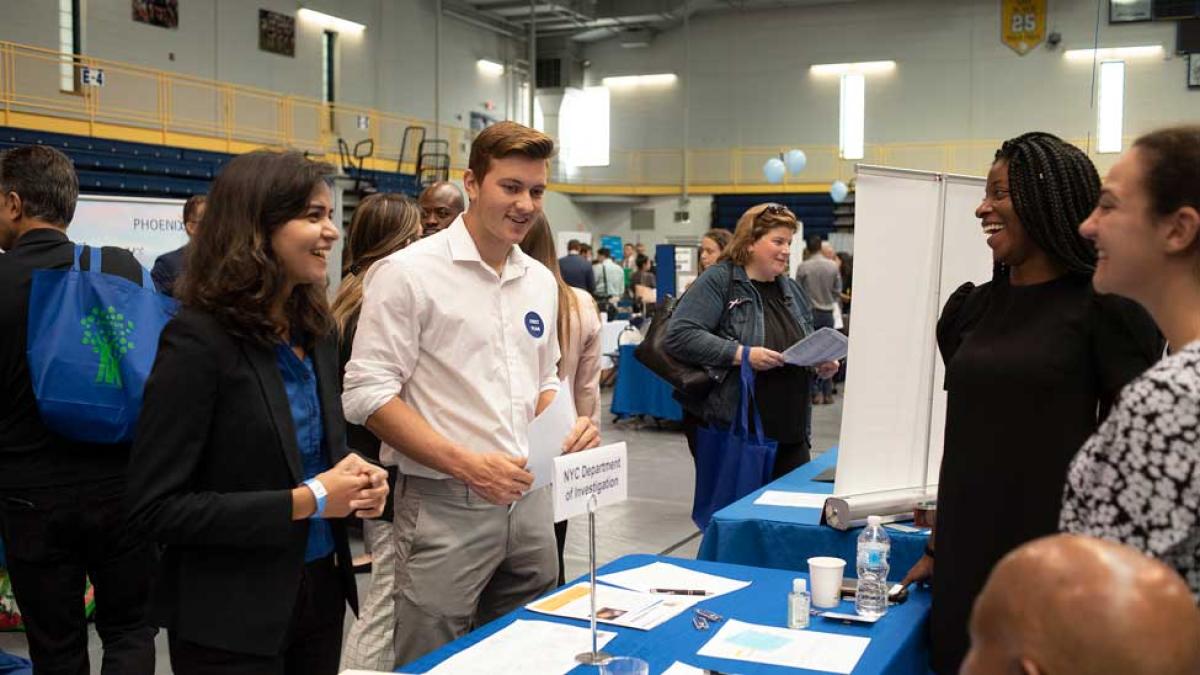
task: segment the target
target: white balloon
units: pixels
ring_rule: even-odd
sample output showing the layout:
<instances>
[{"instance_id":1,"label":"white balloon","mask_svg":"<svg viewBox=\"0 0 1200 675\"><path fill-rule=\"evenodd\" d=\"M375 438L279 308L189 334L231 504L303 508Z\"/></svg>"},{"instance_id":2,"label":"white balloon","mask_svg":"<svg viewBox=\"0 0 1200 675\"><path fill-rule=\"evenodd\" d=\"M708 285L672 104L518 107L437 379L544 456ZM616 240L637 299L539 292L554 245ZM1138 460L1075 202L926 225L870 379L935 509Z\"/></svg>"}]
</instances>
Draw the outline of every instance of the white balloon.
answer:
<instances>
[{"instance_id":1,"label":"white balloon","mask_svg":"<svg viewBox=\"0 0 1200 675\"><path fill-rule=\"evenodd\" d=\"M839 180L832 183L830 189L830 195L835 203L842 203L848 195L849 189L847 185L843 182Z\"/></svg>"},{"instance_id":2,"label":"white balloon","mask_svg":"<svg viewBox=\"0 0 1200 675\"><path fill-rule=\"evenodd\" d=\"M769 159L764 163L763 170L764 176L768 183L776 184L782 182L786 171L786 167L784 163L781 159L775 157Z\"/></svg>"},{"instance_id":3,"label":"white balloon","mask_svg":"<svg viewBox=\"0 0 1200 675\"><path fill-rule=\"evenodd\" d=\"M791 149L785 155L785 163L789 172L794 175L799 173L804 170L807 164L807 157L804 151L797 149Z\"/></svg>"}]
</instances>

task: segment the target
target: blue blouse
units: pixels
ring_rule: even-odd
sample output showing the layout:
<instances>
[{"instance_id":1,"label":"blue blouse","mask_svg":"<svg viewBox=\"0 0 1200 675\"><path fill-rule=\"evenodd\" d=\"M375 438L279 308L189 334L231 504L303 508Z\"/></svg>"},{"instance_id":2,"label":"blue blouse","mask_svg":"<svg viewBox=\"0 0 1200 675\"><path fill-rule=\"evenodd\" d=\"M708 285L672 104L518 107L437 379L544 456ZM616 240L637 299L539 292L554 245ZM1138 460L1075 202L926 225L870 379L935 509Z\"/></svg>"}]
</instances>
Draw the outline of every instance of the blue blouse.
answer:
<instances>
[{"instance_id":1,"label":"blue blouse","mask_svg":"<svg viewBox=\"0 0 1200 675\"><path fill-rule=\"evenodd\" d=\"M311 357L307 352L302 361L288 345L278 344L276 348L276 358L288 398L302 464L303 480L308 480L329 469L330 464L324 442L324 432L316 376ZM305 558L306 563L326 557L333 553L334 545L331 526L328 521L314 516L310 522Z\"/></svg>"}]
</instances>

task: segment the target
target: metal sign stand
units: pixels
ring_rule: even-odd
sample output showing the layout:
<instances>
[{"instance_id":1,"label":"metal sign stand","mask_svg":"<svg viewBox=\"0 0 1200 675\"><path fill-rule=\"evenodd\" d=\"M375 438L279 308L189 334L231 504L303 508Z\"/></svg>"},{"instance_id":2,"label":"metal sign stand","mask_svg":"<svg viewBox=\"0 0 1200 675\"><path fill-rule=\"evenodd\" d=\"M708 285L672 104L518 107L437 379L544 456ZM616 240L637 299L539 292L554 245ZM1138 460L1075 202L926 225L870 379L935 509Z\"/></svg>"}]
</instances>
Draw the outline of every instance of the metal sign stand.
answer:
<instances>
[{"instance_id":1,"label":"metal sign stand","mask_svg":"<svg viewBox=\"0 0 1200 675\"><path fill-rule=\"evenodd\" d=\"M592 650L575 655L576 661L583 664L599 666L606 664L612 659L612 655L599 650L598 645L596 611L596 547L595 512L597 505L597 499L594 494L589 498L588 507L588 519L590 570L590 601L591 605L590 620L592 643Z\"/></svg>"}]
</instances>

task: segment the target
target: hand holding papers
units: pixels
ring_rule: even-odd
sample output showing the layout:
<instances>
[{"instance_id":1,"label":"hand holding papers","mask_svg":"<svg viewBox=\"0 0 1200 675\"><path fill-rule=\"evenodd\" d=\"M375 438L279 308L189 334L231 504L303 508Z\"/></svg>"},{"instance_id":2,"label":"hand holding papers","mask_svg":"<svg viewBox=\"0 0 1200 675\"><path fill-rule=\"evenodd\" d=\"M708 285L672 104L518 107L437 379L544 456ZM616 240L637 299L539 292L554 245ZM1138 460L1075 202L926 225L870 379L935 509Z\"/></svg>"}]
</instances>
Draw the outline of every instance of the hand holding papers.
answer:
<instances>
[{"instance_id":1,"label":"hand holding papers","mask_svg":"<svg viewBox=\"0 0 1200 675\"><path fill-rule=\"evenodd\" d=\"M747 623L730 618L716 634L698 653L702 656L740 660L789 667L831 672L847 675L851 673L869 644L868 638L826 633L813 630L797 630Z\"/></svg>"},{"instance_id":2,"label":"hand holding papers","mask_svg":"<svg viewBox=\"0 0 1200 675\"><path fill-rule=\"evenodd\" d=\"M530 423L528 428L529 448L529 456L526 468L534 475L534 481L529 490L533 491L550 484L554 473L554 458L562 454L564 441L572 431L577 417L570 388L565 381L560 383L559 390L550 405Z\"/></svg>"},{"instance_id":3,"label":"hand holding papers","mask_svg":"<svg viewBox=\"0 0 1200 675\"><path fill-rule=\"evenodd\" d=\"M826 327L819 330L793 345L783 352L784 361L789 364L800 366L812 366L844 358L847 354L848 339L841 333L831 328Z\"/></svg>"}]
</instances>

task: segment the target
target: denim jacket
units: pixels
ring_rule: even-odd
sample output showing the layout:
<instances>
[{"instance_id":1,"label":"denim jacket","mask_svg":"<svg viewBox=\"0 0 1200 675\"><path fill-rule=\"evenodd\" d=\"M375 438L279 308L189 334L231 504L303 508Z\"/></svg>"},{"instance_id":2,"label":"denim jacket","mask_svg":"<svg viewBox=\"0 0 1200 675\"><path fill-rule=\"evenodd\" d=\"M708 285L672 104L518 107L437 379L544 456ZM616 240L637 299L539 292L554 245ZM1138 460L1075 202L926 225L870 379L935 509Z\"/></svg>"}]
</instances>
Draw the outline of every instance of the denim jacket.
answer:
<instances>
[{"instance_id":1,"label":"denim jacket","mask_svg":"<svg viewBox=\"0 0 1200 675\"><path fill-rule=\"evenodd\" d=\"M664 344L667 352L680 361L704 367L717 384L704 400L695 400L676 392L675 396L688 411L710 423L726 425L732 420L740 400L739 377L726 377L733 367L733 359L739 345L762 346L765 338L763 301L742 266L726 261L708 268L679 300L668 326ZM803 289L785 273L776 278L785 301L805 337L813 332L811 304Z\"/></svg>"}]
</instances>

